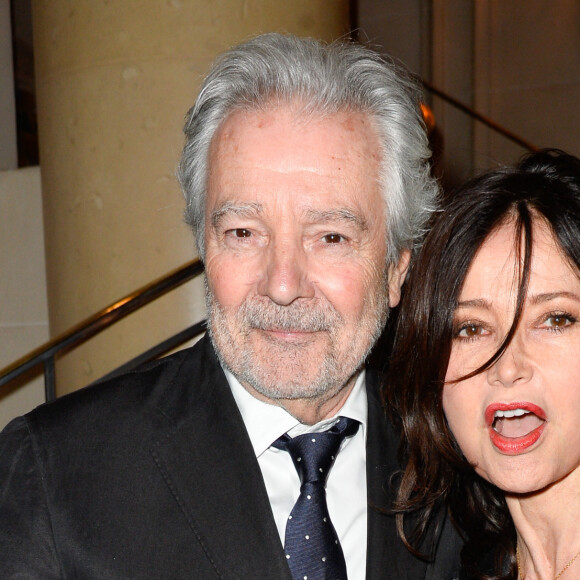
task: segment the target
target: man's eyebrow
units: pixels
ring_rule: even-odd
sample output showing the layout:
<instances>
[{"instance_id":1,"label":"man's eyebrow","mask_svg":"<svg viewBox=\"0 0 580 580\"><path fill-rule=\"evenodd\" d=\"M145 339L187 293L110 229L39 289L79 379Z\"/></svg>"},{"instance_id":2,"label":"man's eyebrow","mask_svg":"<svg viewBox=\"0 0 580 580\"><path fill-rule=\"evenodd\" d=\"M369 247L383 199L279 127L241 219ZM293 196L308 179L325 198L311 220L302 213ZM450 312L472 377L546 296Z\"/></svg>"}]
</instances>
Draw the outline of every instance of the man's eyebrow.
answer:
<instances>
[{"instance_id":1,"label":"man's eyebrow","mask_svg":"<svg viewBox=\"0 0 580 580\"><path fill-rule=\"evenodd\" d=\"M307 220L313 223L329 222L354 224L360 231L366 231L369 229L369 225L366 219L362 216L346 208L336 208L338 209L326 210L321 210L309 209L305 212Z\"/></svg>"},{"instance_id":2,"label":"man's eyebrow","mask_svg":"<svg viewBox=\"0 0 580 580\"><path fill-rule=\"evenodd\" d=\"M231 215L250 217L263 214L263 208L262 204L256 203L239 203L228 201L214 209L211 213L210 219L212 226L214 229L218 227L220 223L226 216Z\"/></svg>"}]
</instances>

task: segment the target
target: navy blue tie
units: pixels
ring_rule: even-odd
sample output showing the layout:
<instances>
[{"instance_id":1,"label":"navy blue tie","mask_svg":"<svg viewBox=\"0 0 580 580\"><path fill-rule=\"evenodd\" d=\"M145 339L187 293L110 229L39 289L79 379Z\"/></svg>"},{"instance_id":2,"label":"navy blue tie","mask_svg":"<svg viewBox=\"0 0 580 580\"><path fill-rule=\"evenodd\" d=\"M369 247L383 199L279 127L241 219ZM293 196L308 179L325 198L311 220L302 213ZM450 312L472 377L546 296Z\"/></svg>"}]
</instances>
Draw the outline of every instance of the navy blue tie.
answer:
<instances>
[{"instance_id":1,"label":"navy blue tie","mask_svg":"<svg viewBox=\"0 0 580 580\"><path fill-rule=\"evenodd\" d=\"M360 422L343 417L327 432L300 435L293 438L283 434L272 446L289 451L301 481L300 495L289 517L286 528L284 548L287 560L294 580L347 580L346 563L336 532L329 516L326 499L325 484L330 470L344 438L356 434Z\"/></svg>"}]
</instances>

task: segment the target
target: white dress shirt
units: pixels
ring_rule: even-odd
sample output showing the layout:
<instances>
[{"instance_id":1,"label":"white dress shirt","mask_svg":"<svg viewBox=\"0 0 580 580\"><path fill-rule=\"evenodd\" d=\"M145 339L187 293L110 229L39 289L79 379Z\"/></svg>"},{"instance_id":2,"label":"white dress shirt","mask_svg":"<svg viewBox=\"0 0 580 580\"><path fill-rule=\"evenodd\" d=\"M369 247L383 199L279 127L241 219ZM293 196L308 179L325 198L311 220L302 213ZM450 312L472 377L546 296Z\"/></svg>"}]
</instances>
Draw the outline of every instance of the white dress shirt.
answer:
<instances>
[{"instance_id":1,"label":"white dress shirt","mask_svg":"<svg viewBox=\"0 0 580 580\"><path fill-rule=\"evenodd\" d=\"M289 453L270 446L283 434L287 433L292 437L305 433L325 431L335 423L340 415L360 421L359 429L353 437L345 439L328 477L326 489L329 513L342 547L350 580L364 580L366 571L367 523L366 457L366 440L368 409L364 370L357 379L352 392L336 416L311 426L302 424L281 407L258 400L249 393L229 371L224 371L242 416L262 472L279 535L283 545L287 519L299 495L300 480Z\"/></svg>"}]
</instances>

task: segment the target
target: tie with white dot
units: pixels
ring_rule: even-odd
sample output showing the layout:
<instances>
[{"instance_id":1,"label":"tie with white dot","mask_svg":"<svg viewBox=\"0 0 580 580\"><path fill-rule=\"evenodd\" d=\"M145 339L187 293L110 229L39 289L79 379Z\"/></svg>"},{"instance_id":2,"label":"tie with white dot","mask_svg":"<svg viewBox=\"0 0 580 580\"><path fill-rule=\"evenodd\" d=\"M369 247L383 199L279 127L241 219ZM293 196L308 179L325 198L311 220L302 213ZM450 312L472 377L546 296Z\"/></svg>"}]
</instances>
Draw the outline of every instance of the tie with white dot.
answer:
<instances>
[{"instance_id":1,"label":"tie with white dot","mask_svg":"<svg viewBox=\"0 0 580 580\"><path fill-rule=\"evenodd\" d=\"M325 432L300 435L293 438L283 434L272 446L289 452L299 475L301 482L300 495L289 517L286 528L284 550L294 580L347 580L345 559L334 527L331 522L327 507L325 485L328 474L344 438L356 434L360 422L342 416L331 429Z\"/></svg>"}]
</instances>

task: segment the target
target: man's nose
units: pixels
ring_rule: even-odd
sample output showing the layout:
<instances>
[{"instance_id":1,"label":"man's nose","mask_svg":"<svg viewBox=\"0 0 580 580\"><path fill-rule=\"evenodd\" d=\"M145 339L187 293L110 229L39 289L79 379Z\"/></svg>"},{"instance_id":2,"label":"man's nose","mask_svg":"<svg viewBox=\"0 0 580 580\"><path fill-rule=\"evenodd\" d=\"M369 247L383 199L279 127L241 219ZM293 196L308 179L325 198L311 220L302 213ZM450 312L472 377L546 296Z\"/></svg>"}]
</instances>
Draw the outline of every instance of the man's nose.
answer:
<instances>
[{"instance_id":1,"label":"man's nose","mask_svg":"<svg viewBox=\"0 0 580 580\"><path fill-rule=\"evenodd\" d=\"M280 305L288 305L298 298L312 298L314 294L314 288L310 280L308 258L303 247L299 243L292 240L284 240L271 243L266 252L263 272L258 287L258 292L262 295L267 296L274 302Z\"/></svg>"}]
</instances>

